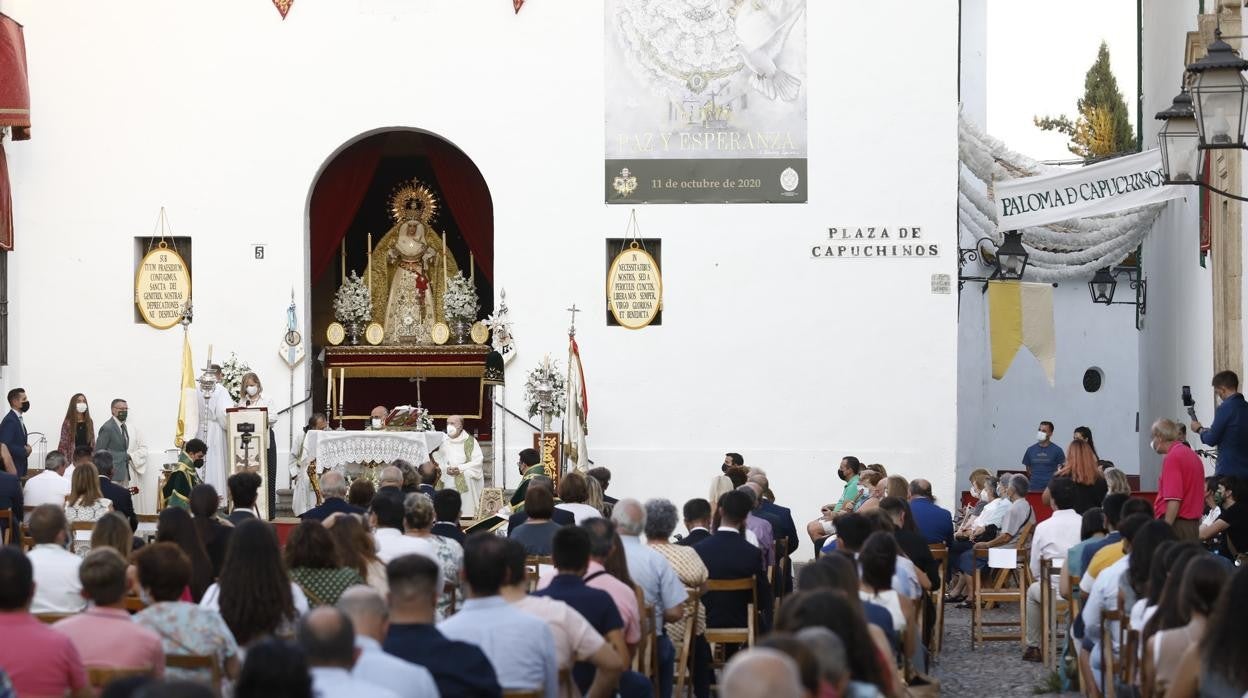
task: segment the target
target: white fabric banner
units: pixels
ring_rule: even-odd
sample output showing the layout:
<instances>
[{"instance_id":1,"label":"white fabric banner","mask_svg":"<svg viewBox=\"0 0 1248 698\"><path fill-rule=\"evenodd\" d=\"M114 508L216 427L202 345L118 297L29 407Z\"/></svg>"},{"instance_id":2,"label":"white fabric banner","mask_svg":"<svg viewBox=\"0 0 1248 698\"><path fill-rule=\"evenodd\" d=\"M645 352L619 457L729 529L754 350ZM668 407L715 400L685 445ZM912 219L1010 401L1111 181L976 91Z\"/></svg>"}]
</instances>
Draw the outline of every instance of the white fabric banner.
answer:
<instances>
[{"instance_id":1,"label":"white fabric banner","mask_svg":"<svg viewBox=\"0 0 1248 698\"><path fill-rule=\"evenodd\" d=\"M1032 177L996 181L994 185L996 210L999 230L1012 230L1111 213L1186 196L1183 186L1165 185L1159 149L1152 149L1141 153L1117 158L1089 166Z\"/></svg>"}]
</instances>

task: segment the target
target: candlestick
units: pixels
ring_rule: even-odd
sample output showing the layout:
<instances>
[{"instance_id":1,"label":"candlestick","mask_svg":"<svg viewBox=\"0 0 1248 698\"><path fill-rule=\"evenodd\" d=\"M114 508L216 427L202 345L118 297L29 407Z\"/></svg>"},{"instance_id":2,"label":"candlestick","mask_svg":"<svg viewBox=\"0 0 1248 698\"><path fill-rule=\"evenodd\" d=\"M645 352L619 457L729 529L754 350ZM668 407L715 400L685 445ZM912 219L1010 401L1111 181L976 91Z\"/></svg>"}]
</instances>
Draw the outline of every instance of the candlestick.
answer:
<instances>
[{"instance_id":1,"label":"candlestick","mask_svg":"<svg viewBox=\"0 0 1248 698\"><path fill-rule=\"evenodd\" d=\"M337 430L341 431L345 429L343 425L344 411L345 383L345 367L339 369L338 411L338 425Z\"/></svg>"},{"instance_id":2,"label":"candlestick","mask_svg":"<svg viewBox=\"0 0 1248 698\"><path fill-rule=\"evenodd\" d=\"M209 344L207 355L207 366L211 368L212 362L211 363L212 356L213 344Z\"/></svg>"},{"instance_id":3,"label":"candlestick","mask_svg":"<svg viewBox=\"0 0 1248 698\"><path fill-rule=\"evenodd\" d=\"M370 307L370 316L373 295L372 294L372 282L371 259L373 246L371 232L367 233L367 269L366 273L367 277L367 285Z\"/></svg>"},{"instance_id":4,"label":"candlestick","mask_svg":"<svg viewBox=\"0 0 1248 698\"><path fill-rule=\"evenodd\" d=\"M449 282L449 259L447 255L446 233L444 232L442 236L442 249L444 273L444 284Z\"/></svg>"},{"instance_id":5,"label":"candlestick","mask_svg":"<svg viewBox=\"0 0 1248 698\"><path fill-rule=\"evenodd\" d=\"M332 416L333 394L333 368L329 368L327 371L326 402L327 417Z\"/></svg>"},{"instance_id":6,"label":"candlestick","mask_svg":"<svg viewBox=\"0 0 1248 698\"><path fill-rule=\"evenodd\" d=\"M340 257L341 271L341 283L345 284L346 278L346 256L345 235L341 243Z\"/></svg>"},{"instance_id":7,"label":"candlestick","mask_svg":"<svg viewBox=\"0 0 1248 698\"><path fill-rule=\"evenodd\" d=\"M469 275L470 285L475 286L475 265L474 256L472 252L470 252L470 277Z\"/></svg>"}]
</instances>

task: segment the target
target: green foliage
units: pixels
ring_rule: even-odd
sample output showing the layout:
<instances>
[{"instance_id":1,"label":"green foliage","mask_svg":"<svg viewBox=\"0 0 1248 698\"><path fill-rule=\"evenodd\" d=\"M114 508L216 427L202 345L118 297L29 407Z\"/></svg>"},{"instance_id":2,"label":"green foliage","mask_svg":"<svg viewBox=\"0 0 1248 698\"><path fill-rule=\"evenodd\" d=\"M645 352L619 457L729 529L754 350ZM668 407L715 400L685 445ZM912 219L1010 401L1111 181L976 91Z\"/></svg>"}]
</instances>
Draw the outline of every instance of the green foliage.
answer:
<instances>
[{"instance_id":1,"label":"green foliage","mask_svg":"<svg viewBox=\"0 0 1248 698\"><path fill-rule=\"evenodd\" d=\"M1096 60L1086 74L1084 96L1077 101L1078 117L1074 122L1067 116L1033 118L1035 125L1043 131L1055 131L1070 137L1069 150L1080 157L1086 159L1136 151L1136 139L1129 121L1127 106L1110 69L1109 51L1106 42L1101 42Z\"/></svg>"}]
</instances>

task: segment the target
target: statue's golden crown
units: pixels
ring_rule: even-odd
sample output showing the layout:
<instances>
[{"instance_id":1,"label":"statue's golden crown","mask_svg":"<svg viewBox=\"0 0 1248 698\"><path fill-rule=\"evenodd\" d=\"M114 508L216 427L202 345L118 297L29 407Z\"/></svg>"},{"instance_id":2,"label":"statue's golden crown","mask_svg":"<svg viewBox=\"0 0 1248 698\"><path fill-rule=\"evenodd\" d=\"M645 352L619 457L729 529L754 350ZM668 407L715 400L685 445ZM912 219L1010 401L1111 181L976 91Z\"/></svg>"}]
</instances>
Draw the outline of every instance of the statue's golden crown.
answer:
<instances>
[{"instance_id":1,"label":"statue's golden crown","mask_svg":"<svg viewBox=\"0 0 1248 698\"><path fill-rule=\"evenodd\" d=\"M396 187L390 198L391 215L396 224L407 222L418 221L426 225L430 224L435 217L439 207L437 200L432 191L423 183L415 178Z\"/></svg>"}]
</instances>

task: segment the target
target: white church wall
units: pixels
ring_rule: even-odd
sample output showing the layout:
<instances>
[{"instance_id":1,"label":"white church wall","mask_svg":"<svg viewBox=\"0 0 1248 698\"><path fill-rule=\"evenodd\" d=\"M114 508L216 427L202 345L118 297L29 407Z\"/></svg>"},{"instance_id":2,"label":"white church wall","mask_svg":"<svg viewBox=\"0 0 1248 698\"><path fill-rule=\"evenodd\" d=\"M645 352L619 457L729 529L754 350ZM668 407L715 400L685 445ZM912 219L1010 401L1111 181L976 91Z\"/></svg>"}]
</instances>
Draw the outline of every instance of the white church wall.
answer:
<instances>
[{"instance_id":1,"label":"white church wall","mask_svg":"<svg viewBox=\"0 0 1248 698\"><path fill-rule=\"evenodd\" d=\"M172 443L179 373L180 331L158 332L132 321L133 237L150 234L159 206L166 206L176 234L194 238L195 363L235 351L259 372L276 404L287 404L288 373L276 355L292 286L306 319L306 206L315 175L334 151L362 133L385 127L422 128L452 141L476 161L491 190L495 215L495 286L506 289L520 352L508 371L508 404L521 405L524 375L546 352L565 357L569 304L590 310L577 321L590 395L590 457L614 470L613 495L703 496L725 450L739 451L772 474L776 490L800 520L840 494L834 461L847 452L913 477L928 477L944 498L953 494L955 432L956 296L930 293L932 273L955 274L957 3L913 4L902 21L882 3L809 3L810 203L803 205L639 206L642 234L663 238L664 325L636 332L604 326L602 239L623 234L629 210L601 203L603 11L598 3L528 3L520 14L465 2L297 4L283 23L268 3L230 2L207 6L150 0L107 5L48 0L4 0L0 8L26 25L35 139L8 147L15 199L17 247L11 259L11 366L8 377L31 391L33 427L55 433L70 393L86 391L99 421L113 395L129 398L133 420L155 449ZM829 226L918 225L943 249L937 260L812 260L810 256ZM529 439L511 420L503 459L509 465ZM882 27L904 53L879 51L881 34L860 27ZM318 377L298 372L297 397ZM264 261L253 260L252 243L268 245ZM287 450L284 421L277 440Z\"/></svg>"},{"instance_id":2,"label":"white church wall","mask_svg":"<svg viewBox=\"0 0 1248 698\"><path fill-rule=\"evenodd\" d=\"M1140 344L1141 435L1139 442L1142 486L1147 489L1155 486L1161 458L1148 448L1148 438L1143 435L1155 419L1185 417L1179 396L1182 384L1191 386L1199 414L1208 420L1212 414L1214 399L1209 383L1214 370L1212 363L1212 280L1210 269L1199 266L1199 196L1194 188L1187 200L1171 200L1145 240L1143 256L1148 284L1148 313ZM1196 0L1144 0L1143 8L1144 144L1154 148L1161 123L1151 116L1168 107L1179 88L1184 64L1186 33L1195 30L1199 7Z\"/></svg>"}]
</instances>

